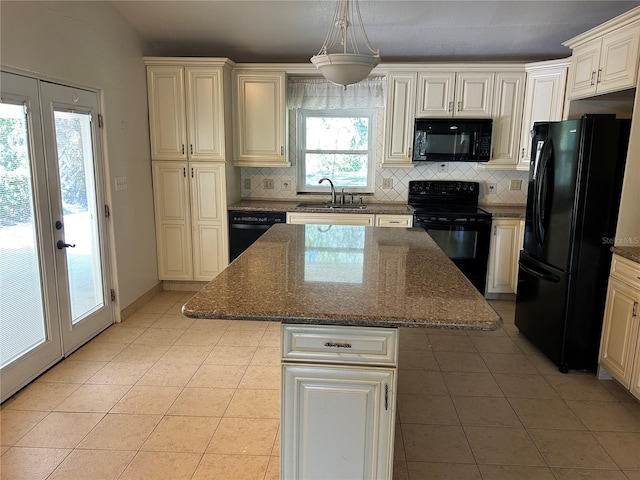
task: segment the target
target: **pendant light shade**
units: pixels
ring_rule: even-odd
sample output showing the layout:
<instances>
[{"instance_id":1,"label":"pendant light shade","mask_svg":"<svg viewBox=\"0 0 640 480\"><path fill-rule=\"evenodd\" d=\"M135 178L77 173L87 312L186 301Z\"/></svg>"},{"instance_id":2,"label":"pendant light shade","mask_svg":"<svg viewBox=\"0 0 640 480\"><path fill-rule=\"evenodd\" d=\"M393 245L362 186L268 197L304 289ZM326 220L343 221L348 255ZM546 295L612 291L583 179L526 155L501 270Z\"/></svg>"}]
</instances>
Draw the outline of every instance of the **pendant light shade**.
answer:
<instances>
[{"instance_id":1,"label":"pendant light shade","mask_svg":"<svg viewBox=\"0 0 640 480\"><path fill-rule=\"evenodd\" d=\"M333 21L326 38L318 54L312 57L311 61L325 78L331 82L345 86L359 82L366 78L375 66L379 65L380 59L379 50L374 50L369 43L360 15L358 0L337 0ZM371 55L359 54L358 42L354 29L350 29L353 25L352 18L355 18L359 26L363 42L371 53ZM339 41L343 51L339 53L328 53L333 49Z\"/></svg>"}]
</instances>

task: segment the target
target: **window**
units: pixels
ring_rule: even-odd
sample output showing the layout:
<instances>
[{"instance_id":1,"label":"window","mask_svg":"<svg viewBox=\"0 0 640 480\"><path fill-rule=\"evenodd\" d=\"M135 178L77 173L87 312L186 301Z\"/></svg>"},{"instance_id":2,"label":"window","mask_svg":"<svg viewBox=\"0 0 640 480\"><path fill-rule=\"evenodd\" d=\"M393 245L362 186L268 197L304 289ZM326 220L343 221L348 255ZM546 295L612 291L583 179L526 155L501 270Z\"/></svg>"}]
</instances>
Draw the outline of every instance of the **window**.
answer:
<instances>
[{"instance_id":1,"label":"window","mask_svg":"<svg viewBox=\"0 0 640 480\"><path fill-rule=\"evenodd\" d=\"M332 180L337 191L342 188L346 191L356 193L369 193L374 191L374 178L375 156L374 146L375 132L375 109L342 109L338 110L297 110L298 122L297 126L298 140L298 191L312 193L327 192L328 185L318 183L321 178L326 177Z\"/></svg>"}]
</instances>

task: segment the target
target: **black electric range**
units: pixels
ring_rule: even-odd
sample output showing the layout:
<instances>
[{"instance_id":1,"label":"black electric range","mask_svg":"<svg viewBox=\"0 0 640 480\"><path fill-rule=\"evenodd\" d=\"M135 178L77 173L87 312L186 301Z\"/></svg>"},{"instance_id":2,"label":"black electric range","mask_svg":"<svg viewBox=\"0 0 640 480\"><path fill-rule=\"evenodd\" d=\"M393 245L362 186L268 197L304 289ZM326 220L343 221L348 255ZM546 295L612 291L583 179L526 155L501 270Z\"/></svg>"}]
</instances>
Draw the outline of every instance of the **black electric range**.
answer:
<instances>
[{"instance_id":1,"label":"black electric range","mask_svg":"<svg viewBox=\"0 0 640 480\"><path fill-rule=\"evenodd\" d=\"M485 290L491 230L491 214L478 207L479 183L462 181L444 181L427 180L423 181L409 181L408 205L414 213L414 227L424 228L439 246L483 295Z\"/></svg>"}]
</instances>

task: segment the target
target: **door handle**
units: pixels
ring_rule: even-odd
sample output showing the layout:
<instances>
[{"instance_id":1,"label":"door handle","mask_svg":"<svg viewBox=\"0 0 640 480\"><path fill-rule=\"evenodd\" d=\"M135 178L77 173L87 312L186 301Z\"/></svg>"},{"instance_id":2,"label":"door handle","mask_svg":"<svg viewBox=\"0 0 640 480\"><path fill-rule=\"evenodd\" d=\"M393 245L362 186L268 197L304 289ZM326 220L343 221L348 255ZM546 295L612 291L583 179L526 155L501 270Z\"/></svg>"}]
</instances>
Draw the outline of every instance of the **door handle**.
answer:
<instances>
[{"instance_id":1,"label":"door handle","mask_svg":"<svg viewBox=\"0 0 640 480\"><path fill-rule=\"evenodd\" d=\"M62 240L58 240L56 245L59 250L61 250L64 248L75 248L76 246L76 244L70 244L66 243Z\"/></svg>"}]
</instances>

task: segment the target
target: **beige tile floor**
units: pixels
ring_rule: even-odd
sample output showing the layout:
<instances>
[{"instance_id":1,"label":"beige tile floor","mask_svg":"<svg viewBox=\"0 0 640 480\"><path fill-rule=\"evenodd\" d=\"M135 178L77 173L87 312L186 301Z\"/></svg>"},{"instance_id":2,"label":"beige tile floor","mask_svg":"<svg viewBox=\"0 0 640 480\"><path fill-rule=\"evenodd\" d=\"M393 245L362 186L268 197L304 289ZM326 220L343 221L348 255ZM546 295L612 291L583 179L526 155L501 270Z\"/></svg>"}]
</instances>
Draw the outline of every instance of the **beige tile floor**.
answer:
<instances>
[{"instance_id":1,"label":"beige tile floor","mask_svg":"<svg viewBox=\"0 0 640 480\"><path fill-rule=\"evenodd\" d=\"M179 479L274 479L278 477L279 437L279 323L212 321L196 321L180 316L180 307L191 294L163 292L123 323L110 328L6 402L0 412L1 443L0 476L3 480ZM594 375L581 373L561 374L519 334L513 324L514 306L512 302L492 302L505 319L505 327L493 333L414 329L401 329L398 411L394 468L394 479L519 480L640 480L640 405L612 381L598 381Z\"/></svg>"}]
</instances>

